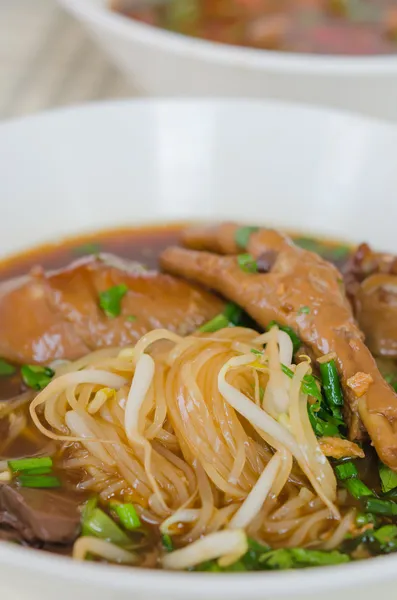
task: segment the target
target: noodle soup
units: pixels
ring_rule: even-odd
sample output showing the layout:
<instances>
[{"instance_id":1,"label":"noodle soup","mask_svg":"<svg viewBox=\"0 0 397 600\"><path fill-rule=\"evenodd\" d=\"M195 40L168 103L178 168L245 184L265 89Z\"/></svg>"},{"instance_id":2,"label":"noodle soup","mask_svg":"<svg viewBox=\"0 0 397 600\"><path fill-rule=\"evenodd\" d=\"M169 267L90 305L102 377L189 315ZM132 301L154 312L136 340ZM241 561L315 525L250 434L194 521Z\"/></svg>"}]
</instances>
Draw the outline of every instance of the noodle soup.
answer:
<instances>
[{"instance_id":1,"label":"noodle soup","mask_svg":"<svg viewBox=\"0 0 397 600\"><path fill-rule=\"evenodd\" d=\"M364 244L357 249L342 244L298 236L253 227L227 225L185 230L179 226L105 233L54 247L39 248L8 261L1 267L0 331L0 539L71 555L77 560L97 560L141 567L214 572L274 570L341 564L397 550L397 468L394 457L395 434L389 420L397 408L393 321L395 257L376 253ZM21 310L25 302L32 312L26 326ZM367 347L357 322L366 333Z\"/></svg>"}]
</instances>

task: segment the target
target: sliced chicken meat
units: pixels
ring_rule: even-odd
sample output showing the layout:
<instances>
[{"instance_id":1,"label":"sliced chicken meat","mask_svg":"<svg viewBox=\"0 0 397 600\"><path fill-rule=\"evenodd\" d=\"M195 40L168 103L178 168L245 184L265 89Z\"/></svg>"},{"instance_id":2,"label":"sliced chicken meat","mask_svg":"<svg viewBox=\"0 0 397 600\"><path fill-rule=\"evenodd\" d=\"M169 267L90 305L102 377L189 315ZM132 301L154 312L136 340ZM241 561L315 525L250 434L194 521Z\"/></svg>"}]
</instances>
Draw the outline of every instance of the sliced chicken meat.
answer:
<instances>
[{"instance_id":1,"label":"sliced chicken meat","mask_svg":"<svg viewBox=\"0 0 397 600\"><path fill-rule=\"evenodd\" d=\"M154 271L146 271L138 263L128 263L107 255L96 257L89 257L73 263L67 268L56 272L46 273L41 269L37 269L29 276L13 280L0 284L0 357L19 363L48 363L55 359L75 359L97 348L128 345L153 328L166 328L185 336L223 310L223 302L212 294L194 285ZM120 314L111 319L102 309L99 302L100 293L124 283L128 289L120 304Z\"/></svg>"},{"instance_id":2,"label":"sliced chicken meat","mask_svg":"<svg viewBox=\"0 0 397 600\"><path fill-rule=\"evenodd\" d=\"M245 249L235 242L241 238L239 225L226 224L215 227L186 230L183 240L188 249L175 247L167 249L162 256L162 266L167 271L212 288L243 307L264 328L273 320L294 328L304 343L310 348L313 355L318 357L332 352L336 353L338 366L345 397L346 417L349 424L350 439L362 439L367 430L381 459L392 468L397 470L397 396L381 375L374 359L363 340L363 335L355 321L350 304L347 299L341 274L335 267L315 254L295 246L288 237L273 230L263 229L251 232ZM246 250L267 267L268 273L250 273L242 269L236 256L220 256L216 253L237 254ZM363 374L368 375L369 384L363 394L347 384Z\"/></svg>"}]
</instances>

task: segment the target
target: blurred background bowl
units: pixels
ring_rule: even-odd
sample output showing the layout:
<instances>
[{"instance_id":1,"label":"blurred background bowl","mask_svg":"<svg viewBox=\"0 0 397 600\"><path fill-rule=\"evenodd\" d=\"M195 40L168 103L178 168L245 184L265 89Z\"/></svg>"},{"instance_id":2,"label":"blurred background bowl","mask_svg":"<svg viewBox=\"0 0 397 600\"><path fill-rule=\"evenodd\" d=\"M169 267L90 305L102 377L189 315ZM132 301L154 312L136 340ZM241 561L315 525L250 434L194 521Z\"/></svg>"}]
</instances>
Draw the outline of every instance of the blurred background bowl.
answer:
<instances>
[{"instance_id":1,"label":"blurred background bowl","mask_svg":"<svg viewBox=\"0 0 397 600\"><path fill-rule=\"evenodd\" d=\"M64 7L86 26L88 30L116 64L133 82L143 94L159 96L232 96L280 99L343 108L383 118L397 120L397 55L364 57L326 56L277 52L224 45L176 34L129 19L109 10L107 0L59 0Z\"/></svg>"}]
</instances>

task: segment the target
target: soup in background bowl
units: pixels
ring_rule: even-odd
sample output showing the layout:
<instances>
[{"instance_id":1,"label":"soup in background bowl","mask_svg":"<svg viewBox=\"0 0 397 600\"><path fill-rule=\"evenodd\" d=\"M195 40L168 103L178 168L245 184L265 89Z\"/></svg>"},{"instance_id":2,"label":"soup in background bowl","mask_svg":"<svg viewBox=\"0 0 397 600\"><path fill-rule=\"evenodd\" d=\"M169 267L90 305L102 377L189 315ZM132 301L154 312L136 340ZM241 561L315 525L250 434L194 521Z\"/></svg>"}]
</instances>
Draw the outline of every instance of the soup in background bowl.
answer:
<instances>
[{"instance_id":1,"label":"soup in background bowl","mask_svg":"<svg viewBox=\"0 0 397 600\"><path fill-rule=\"evenodd\" d=\"M244 21L235 14L247 15L262 10L261 3L238 5L233 2L208 3L213 15L210 30L204 31L207 19L199 17L189 2L171 3L168 8L174 7L177 18L172 27L165 28L165 5L160 2L147 14L136 12L138 18L130 18L110 8L109 0L58 0L64 7L87 27L88 31L116 64L129 78L137 94L161 96L187 96L268 98L343 108L387 119L397 119L397 57L394 40L394 9L389 2L367 2L354 20L347 20L342 4L341 16L328 16L330 11L319 10L317 2L307 4L307 9L296 9L296 1L290 4L292 13L311 13L310 18L292 19L289 11L269 15L273 21L268 34L267 24L258 23L257 34L265 36L273 47L269 50L247 44ZM187 17L183 26L190 35L178 35L175 23ZM289 50L293 38L302 51L278 51L280 47ZM364 0L349 1L349 8L361 7ZM228 11L232 10L232 16L224 19L218 16ZM128 7L119 0L116 6L127 11ZM336 48L344 49L344 53L337 52ZM148 25L145 20L160 26ZM229 43L215 43L222 39ZM198 35L201 26L203 33Z\"/></svg>"},{"instance_id":2,"label":"soup in background bowl","mask_svg":"<svg viewBox=\"0 0 397 600\"><path fill-rule=\"evenodd\" d=\"M112 0L111 9L146 23L179 33L222 43L255 48L288 52L361 56L397 53L397 8L394 0L226 0L167 0L149 8L136 8L136 0Z\"/></svg>"}]
</instances>

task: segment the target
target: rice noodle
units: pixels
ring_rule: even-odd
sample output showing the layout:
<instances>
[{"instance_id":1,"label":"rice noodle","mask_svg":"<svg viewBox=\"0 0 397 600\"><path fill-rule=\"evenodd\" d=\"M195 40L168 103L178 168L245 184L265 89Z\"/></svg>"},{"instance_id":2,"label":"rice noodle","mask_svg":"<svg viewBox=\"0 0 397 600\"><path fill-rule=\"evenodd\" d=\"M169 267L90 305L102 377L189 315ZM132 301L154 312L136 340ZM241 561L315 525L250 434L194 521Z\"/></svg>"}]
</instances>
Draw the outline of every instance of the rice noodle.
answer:
<instances>
[{"instance_id":1,"label":"rice noodle","mask_svg":"<svg viewBox=\"0 0 397 600\"><path fill-rule=\"evenodd\" d=\"M258 513L266 498L273 486L282 462L282 457L278 452L271 459L248 495L230 522L229 527L232 528L246 528L252 520Z\"/></svg>"},{"instance_id":2,"label":"rice noodle","mask_svg":"<svg viewBox=\"0 0 397 600\"><path fill-rule=\"evenodd\" d=\"M30 411L34 424L46 437L64 442L62 464L65 469L81 469L82 476L77 488L94 491L105 502L114 496L132 499L141 519L160 526L162 532L177 536L180 549L164 557L166 568L185 568L216 557L225 566L246 550L246 533L273 547L288 547L293 543L321 547L335 547L349 527L351 511L344 511L342 519L335 506L336 484L332 468L319 447L307 414L307 397L302 391L302 378L311 371L309 361L292 366L293 350L289 336L276 327L261 336L250 328L232 327L210 334L199 333L183 338L165 330L155 330L142 337L134 347L98 351L75 362L57 365L54 380L31 401ZM122 562L135 562L135 554L117 554L112 546L94 544L95 539L85 538L75 546L75 555L80 558L88 552ZM282 371L282 365L288 365L293 372L292 380Z\"/></svg>"}]
</instances>

